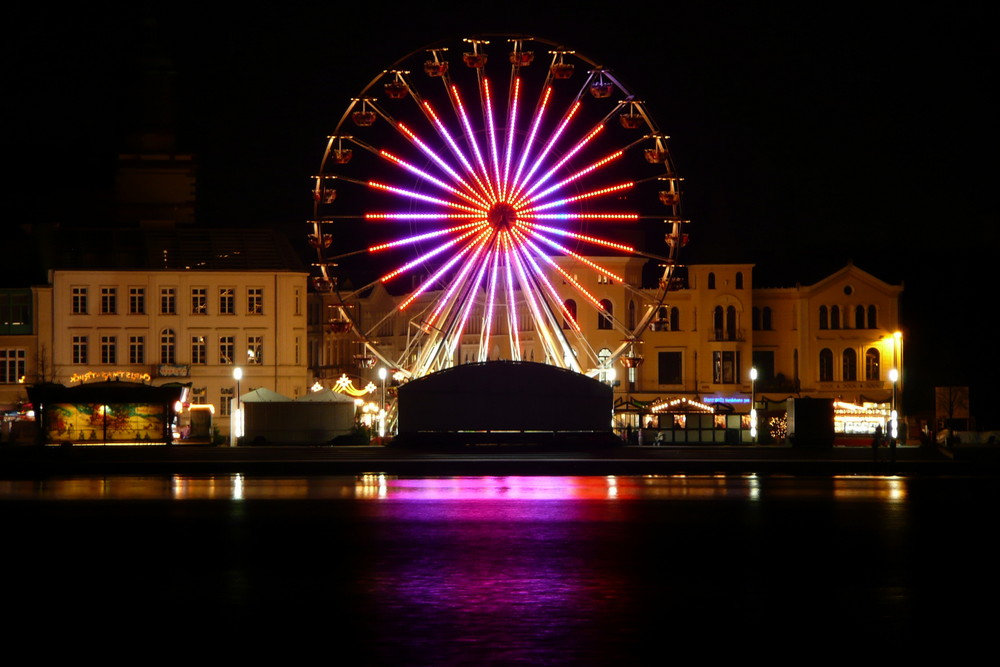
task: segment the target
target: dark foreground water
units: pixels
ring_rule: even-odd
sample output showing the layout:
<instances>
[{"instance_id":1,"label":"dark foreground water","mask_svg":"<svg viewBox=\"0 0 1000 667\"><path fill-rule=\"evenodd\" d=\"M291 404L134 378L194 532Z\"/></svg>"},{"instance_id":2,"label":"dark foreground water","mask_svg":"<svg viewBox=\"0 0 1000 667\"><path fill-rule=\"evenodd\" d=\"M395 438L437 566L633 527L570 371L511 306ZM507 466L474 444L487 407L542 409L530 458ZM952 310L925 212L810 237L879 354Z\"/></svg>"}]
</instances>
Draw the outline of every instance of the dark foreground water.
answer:
<instances>
[{"instance_id":1,"label":"dark foreground water","mask_svg":"<svg viewBox=\"0 0 1000 667\"><path fill-rule=\"evenodd\" d=\"M232 476L93 477L0 482L6 654L24 645L35 658L93 656L114 664L263 659L267 662L400 665L501 664L665 664L696 659L713 664L723 657L774 662L947 654L961 662L992 645L997 627L997 487L994 478L831 477L825 478L735 476L390 478L375 474L357 477L279 478Z\"/></svg>"}]
</instances>

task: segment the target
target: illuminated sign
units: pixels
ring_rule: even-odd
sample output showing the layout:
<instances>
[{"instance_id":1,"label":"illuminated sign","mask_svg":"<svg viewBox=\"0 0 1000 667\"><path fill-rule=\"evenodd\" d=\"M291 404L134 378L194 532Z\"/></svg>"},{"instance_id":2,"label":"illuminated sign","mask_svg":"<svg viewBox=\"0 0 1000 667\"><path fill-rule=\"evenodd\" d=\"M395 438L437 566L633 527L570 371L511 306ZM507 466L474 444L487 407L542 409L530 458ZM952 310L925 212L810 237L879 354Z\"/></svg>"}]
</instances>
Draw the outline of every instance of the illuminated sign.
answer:
<instances>
[{"instance_id":1,"label":"illuminated sign","mask_svg":"<svg viewBox=\"0 0 1000 667\"><path fill-rule=\"evenodd\" d=\"M141 373L129 371L91 371L84 373L71 375L70 380L71 383L86 383L100 380L100 381L123 380L133 382L148 382L152 379L148 373Z\"/></svg>"},{"instance_id":2,"label":"illuminated sign","mask_svg":"<svg viewBox=\"0 0 1000 667\"><path fill-rule=\"evenodd\" d=\"M161 377L188 377L190 374L190 365L162 364L158 366L158 375Z\"/></svg>"}]
</instances>

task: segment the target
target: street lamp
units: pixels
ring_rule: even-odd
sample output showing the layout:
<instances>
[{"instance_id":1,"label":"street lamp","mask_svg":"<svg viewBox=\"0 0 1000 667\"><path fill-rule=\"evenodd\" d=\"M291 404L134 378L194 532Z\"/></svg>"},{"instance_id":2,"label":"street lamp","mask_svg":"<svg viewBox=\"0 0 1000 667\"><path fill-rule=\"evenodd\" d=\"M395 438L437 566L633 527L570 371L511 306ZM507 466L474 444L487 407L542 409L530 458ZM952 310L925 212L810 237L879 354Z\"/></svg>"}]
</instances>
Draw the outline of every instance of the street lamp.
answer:
<instances>
[{"instance_id":1,"label":"street lamp","mask_svg":"<svg viewBox=\"0 0 1000 667\"><path fill-rule=\"evenodd\" d=\"M896 405L896 396L897 392L896 388L899 377L899 372L895 367L889 370L889 379L892 384L892 399L890 417L890 437L893 441L897 438L898 428L897 430L898 415Z\"/></svg>"},{"instance_id":2,"label":"street lamp","mask_svg":"<svg viewBox=\"0 0 1000 667\"><path fill-rule=\"evenodd\" d=\"M757 413L755 405L755 385L758 375L757 369L755 367L751 367L749 376L751 381L751 398L750 421L750 433L752 440L756 441L757 437Z\"/></svg>"},{"instance_id":3,"label":"street lamp","mask_svg":"<svg viewBox=\"0 0 1000 667\"><path fill-rule=\"evenodd\" d=\"M240 382L243 376L243 372L241 367L235 367L233 370L233 377L236 382L236 409L232 412L230 429L231 433L231 446L236 446L238 437L242 435L241 421L240 388Z\"/></svg>"},{"instance_id":4,"label":"street lamp","mask_svg":"<svg viewBox=\"0 0 1000 667\"><path fill-rule=\"evenodd\" d=\"M379 436L384 438L385 434L386 408L385 395L385 381L388 373L386 367L380 367L378 370L378 376L380 380L381 390L379 420Z\"/></svg>"}]
</instances>

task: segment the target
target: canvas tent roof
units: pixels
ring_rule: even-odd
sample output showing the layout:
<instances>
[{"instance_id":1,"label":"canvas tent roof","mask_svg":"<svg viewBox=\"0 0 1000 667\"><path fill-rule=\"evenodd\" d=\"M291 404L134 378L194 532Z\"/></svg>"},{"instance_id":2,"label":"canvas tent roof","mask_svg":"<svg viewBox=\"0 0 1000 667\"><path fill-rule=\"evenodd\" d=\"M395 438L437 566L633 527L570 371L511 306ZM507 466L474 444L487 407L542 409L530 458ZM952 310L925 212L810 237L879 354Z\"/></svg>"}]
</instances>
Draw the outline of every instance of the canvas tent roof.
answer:
<instances>
[{"instance_id":1,"label":"canvas tent roof","mask_svg":"<svg viewBox=\"0 0 1000 667\"><path fill-rule=\"evenodd\" d=\"M241 396L240 400L245 403L262 402L290 402L292 399L266 388L261 387L246 393Z\"/></svg>"},{"instance_id":2,"label":"canvas tent roof","mask_svg":"<svg viewBox=\"0 0 1000 667\"><path fill-rule=\"evenodd\" d=\"M343 403L353 403L354 399L344 394L332 390L328 388L325 388L317 392L310 392L296 399L296 402L320 402Z\"/></svg>"}]
</instances>

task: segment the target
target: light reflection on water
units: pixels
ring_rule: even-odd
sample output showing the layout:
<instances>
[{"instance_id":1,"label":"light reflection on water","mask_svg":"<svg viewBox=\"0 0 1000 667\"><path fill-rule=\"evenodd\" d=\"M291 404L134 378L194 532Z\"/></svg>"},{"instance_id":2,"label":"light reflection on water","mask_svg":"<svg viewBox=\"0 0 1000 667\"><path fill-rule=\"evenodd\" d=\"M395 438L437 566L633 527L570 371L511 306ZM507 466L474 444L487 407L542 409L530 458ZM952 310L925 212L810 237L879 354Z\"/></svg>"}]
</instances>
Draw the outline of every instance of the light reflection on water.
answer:
<instances>
[{"instance_id":1,"label":"light reflection on water","mask_svg":"<svg viewBox=\"0 0 1000 667\"><path fill-rule=\"evenodd\" d=\"M866 639L892 643L922 637L937 608L956 608L966 601L949 570L938 567L955 554L989 553L977 524L958 509L997 506L988 482L874 476L814 477L736 475L396 477L376 472L359 476L291 477L244 475L87 476L0 482L0 521L9 544L16 545L21 569L6 594L10 605L31 611L25 618L71 615L77 627L101 633L110 622L133 625L135 633L172 624L214 632L234 628L260 642L287 638L339 652L365 653L359 664L642 664L649 649L671 654L681 646L716 651L758 637L780 636L780 644L827 645L831 632L847 647ZM976 596L997 592L988 582L977 582Z\"/></svg>"},{"instance_id":2,"label":"light reflection on water","mask_svg":"<svg viewBox=\"0 0 1000 667\"><path fill-rule=\"evenodd\" d=\"M410 478L371 473L356 476L302 477L246 476L242 474L197 476L83 476L30 481L16 480L0 481L0 499L25 498L60 500L116 499L121 500L286 500L319 499L406 500L453 500L458 501L495 499L524 501L541 500L602 500L708 499L759 500L763 496L899 502L907 498L907 478L891 476L834 476L820 484L814 479L783 477L762 479L754 475L580 476L432 477Z\"/></svg>"}]
</instances>

